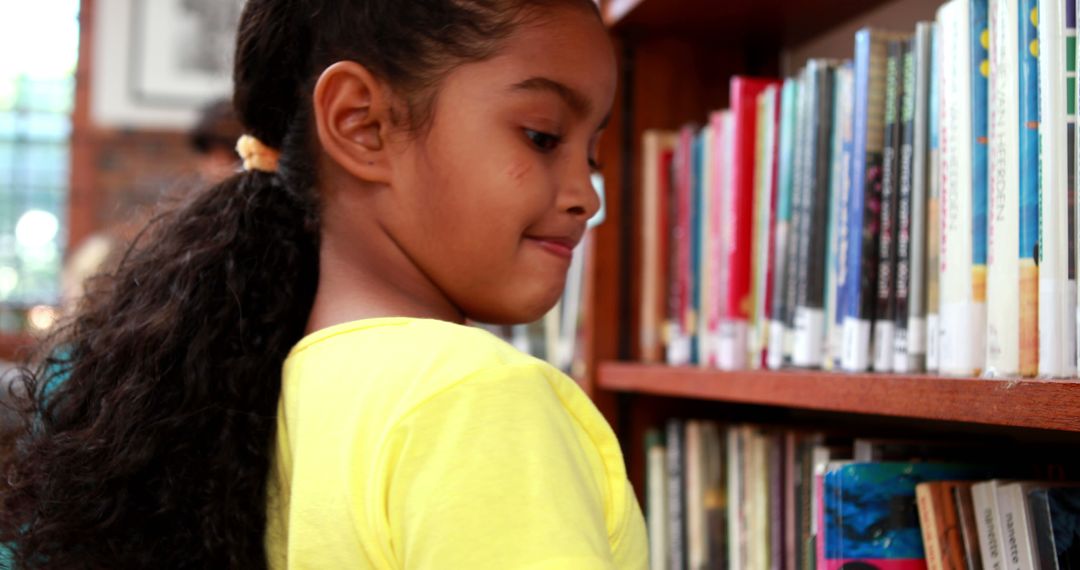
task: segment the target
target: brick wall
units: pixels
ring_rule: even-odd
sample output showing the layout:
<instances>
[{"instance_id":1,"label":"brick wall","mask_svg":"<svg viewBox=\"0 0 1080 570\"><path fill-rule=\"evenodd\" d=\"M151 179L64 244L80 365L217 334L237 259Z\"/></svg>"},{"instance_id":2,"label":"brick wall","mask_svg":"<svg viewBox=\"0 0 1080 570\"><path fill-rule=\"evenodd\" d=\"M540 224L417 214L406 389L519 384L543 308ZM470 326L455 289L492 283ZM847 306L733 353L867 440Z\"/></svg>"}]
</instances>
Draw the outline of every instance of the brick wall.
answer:
<instances>
[{"instance_id":1,"label":"brick wall","mask_svg":"<svg viewBox=\"0 0 1080 570\"><path fill-rule=\"evenodd\" d=\"M76 73L76 100L73 121L71 184L69 219L69 251L92 233L109 229L127 236L166 192L180 192L194 182L193 167L194 154L188 147L185 133L106 129L95 126L90 119L90 86L94 79L91 51L94 39L94 0L81 0L81 23L79 64Z\"/></svg>"}]
</instances>

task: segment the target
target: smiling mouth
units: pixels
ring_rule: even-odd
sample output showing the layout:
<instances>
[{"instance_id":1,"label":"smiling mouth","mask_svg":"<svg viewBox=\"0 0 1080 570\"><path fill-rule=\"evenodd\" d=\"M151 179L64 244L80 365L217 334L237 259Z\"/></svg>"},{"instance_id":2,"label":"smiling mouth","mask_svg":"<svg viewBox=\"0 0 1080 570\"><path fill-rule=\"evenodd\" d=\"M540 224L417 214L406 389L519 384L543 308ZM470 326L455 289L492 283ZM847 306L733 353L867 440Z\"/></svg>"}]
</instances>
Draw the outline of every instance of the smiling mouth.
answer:
<instances>
[{"instance_id":1,"label":"smiling mouth","mask_svg":"<svg viewBox=\"0 0 1080 570\"><path fill-rule=\"evenodd\" d=\"M549 238L529 237L527 239L535 243L548 252L561 258L570 259L573 257L573 252L576 245L572 240L555 238Z\"/></svg>"}]
</instances>

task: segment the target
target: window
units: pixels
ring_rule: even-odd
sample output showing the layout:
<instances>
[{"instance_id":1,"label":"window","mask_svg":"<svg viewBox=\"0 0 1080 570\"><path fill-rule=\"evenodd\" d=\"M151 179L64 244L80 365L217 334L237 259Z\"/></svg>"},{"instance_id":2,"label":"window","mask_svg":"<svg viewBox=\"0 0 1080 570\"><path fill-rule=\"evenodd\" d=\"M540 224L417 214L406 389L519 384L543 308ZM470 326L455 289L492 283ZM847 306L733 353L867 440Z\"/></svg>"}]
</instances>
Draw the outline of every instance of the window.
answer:
<instances>
[{"instance_id":1,"label":"window","mask_svg":"<svg viewBox=\"0 0 1080 570\"><path fill-rule=\"evenodd\" d=\"M0 5L0 75L0 304L6 309L0 317L0 328L8 330L22 328L19 317L25 309L35 305L56 305L59 301L59 277L67 234L64 225L69 186L71 115L74 99L74 75L78 53L78 0L35 0L31 2L8 2Z\"/></svg>"}]
</instances>

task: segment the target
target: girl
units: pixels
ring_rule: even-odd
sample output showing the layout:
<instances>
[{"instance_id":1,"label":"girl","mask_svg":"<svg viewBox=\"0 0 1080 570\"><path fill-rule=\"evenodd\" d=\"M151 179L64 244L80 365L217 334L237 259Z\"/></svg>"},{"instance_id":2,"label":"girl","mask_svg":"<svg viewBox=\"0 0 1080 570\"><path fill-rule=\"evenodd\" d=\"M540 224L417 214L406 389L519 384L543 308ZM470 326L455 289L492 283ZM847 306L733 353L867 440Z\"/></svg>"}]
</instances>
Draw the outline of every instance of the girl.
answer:
<instances>
[{"instance_id":1,"label":"girl","mask_svg":"<svg viewBox=\"0 0 1080 570\"><path fill-rule=\"evenodd\" d=\"M240 145L246 169L157 221L153 236L131 251L118 270L94 284L77 317L56 337L41 368L27 375L26 421L4 465L0 533L22 568L645 568L644 526L612 431L576 385L558 371L463 323L467 318L496 323L524 322L539 318L560 296L571 254L599 203L589 181L597 139L614 97L614 56L592 0L249 0L242 16L236 55L234 105L249 134Z\"/></svg>"}]
</instances>

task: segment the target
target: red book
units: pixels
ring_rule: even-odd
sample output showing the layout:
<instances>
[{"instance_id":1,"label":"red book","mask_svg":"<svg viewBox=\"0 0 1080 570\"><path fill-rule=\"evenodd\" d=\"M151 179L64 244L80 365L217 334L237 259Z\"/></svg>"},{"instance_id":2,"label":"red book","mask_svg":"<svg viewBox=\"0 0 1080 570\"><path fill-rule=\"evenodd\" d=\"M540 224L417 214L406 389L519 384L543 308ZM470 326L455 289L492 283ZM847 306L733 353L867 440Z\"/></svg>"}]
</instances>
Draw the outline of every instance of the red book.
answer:
<instances>
[{"instance_id":1,"label":"red book","mask_svg":"<svg viewBox=\"0 0 1080 570\"><path fill-rule=\"evenodd\" d=\"M695 131L694 126L685 126L680 131L673 159L674 163L675 202L672 206L671 265L672 272L669 293L669 329L666 359L669 365L684 365L690 363L694 310L691 298L692 261L691 248L691 212L693 196L692 187L693 165L692 154Z\"/></svg>"},{"instance_id":2,"label":"red book","mask_svg":"<svg viewBox=\"0 0 1080 570\"><path fill-rule=\"evenodd\" d=\"M722 259L725 265L726 297L721 301L724 324L721 333L720 368L745 368L748 349L749 322L751 309L751 255L753 243L755 154L757 127L757 98L769 86L781 84L778 80L735 76L731 79L729 97L733 119L733 153L732 170L733 182L729 199L730 215L725 217L729 223L724 241L726 248Z\"/></svg>"}]
</instances>

